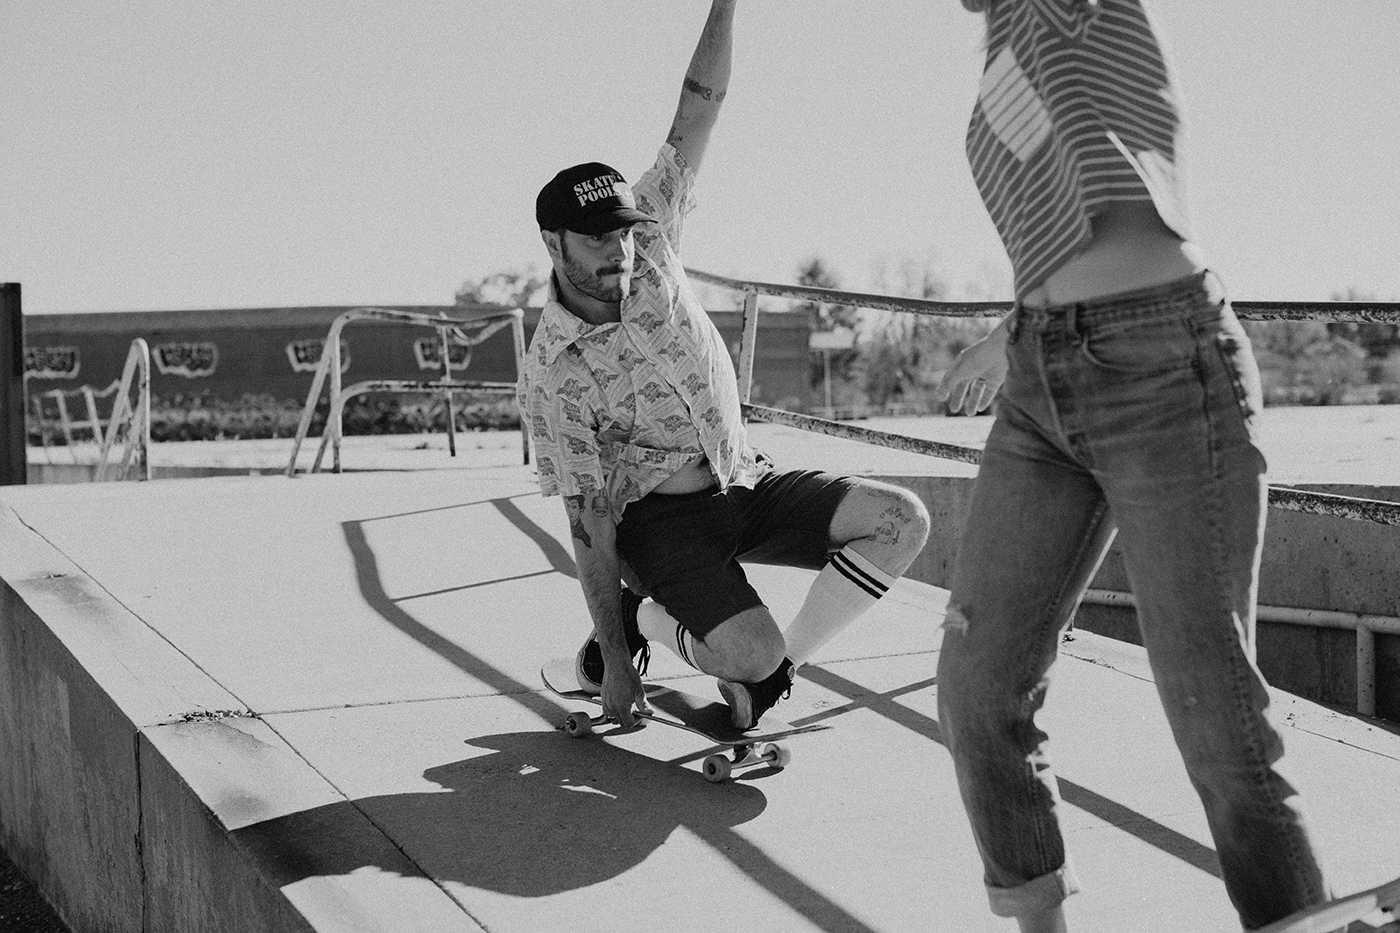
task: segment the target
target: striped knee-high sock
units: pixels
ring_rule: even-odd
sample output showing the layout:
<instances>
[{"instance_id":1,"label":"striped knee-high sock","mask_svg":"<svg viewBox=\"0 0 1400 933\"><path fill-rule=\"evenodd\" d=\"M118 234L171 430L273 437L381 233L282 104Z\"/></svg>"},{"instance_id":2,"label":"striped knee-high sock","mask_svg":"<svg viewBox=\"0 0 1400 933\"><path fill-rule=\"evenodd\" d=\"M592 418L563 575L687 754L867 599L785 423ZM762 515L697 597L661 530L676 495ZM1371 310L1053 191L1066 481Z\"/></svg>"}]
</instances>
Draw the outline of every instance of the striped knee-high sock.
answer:
<instances>
[{"instance_id":1,"label":"striped knee-high sock","mask_svg":"<svg viewBox=\"0 0 1400 933\"><path fill-rule=\"evenodd\" d=\"M659 642L674 653L693 669L700 670L694 659L694 639L690 632L661 606L653 600L647 599L638 607L637 614L638 627L644 637L651 641Z\"/></svg>"},{"instance_id":2,"label":"striped knee-high sock","mask_svg":"<svg viewBox=\"0 0 1400 933\"><path fill-rule=\"evenodd\" d=\"M828 642L874 604L898 578L886 572L855 551L849 545L831 555L827 564L814 580L801 608L784 633L788 657L800 667Z\"/></svg>"}]
</instances>

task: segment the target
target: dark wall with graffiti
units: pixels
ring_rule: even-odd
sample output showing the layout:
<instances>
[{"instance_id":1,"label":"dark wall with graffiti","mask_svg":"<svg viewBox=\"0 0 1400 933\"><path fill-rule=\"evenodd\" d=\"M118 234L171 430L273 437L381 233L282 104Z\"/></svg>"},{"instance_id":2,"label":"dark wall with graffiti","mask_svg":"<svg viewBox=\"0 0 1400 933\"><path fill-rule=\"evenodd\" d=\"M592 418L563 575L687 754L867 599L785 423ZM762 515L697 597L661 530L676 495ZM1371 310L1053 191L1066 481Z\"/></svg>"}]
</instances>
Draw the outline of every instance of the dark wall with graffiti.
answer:
<instances>
[{"instance_id":1,"label":"dark wall with graffiti","mask_svg":"<svg viewBox=\"0 0 1400 933\"><path fill-rule=\"evenodd\" d=\"M144 338L150 346L152 391L155 396L200 395L233 400L252 394L304 401L329 327L345 307L38 315L25 317L26 390L31 394L90 386L102 390L120 377L132 339ZM352 322L342 332L342 367L345 384L368 379L430 380L441 377L440 341L434 328L378 322ZM809 324L804 314L768 314L761 317L754 377L754 402L806 409ZM510 328L504 328L473 349L466 371L458 371L467 348L452 346L453 377L477 381L512 382L516 375ZM738 311L711 314L736 359L742 322ZM452 315L462 311L451 306L392 306L393 310ZM538 309L525 309L527 341L539 317Z\"/></svg>"}]
</instances>

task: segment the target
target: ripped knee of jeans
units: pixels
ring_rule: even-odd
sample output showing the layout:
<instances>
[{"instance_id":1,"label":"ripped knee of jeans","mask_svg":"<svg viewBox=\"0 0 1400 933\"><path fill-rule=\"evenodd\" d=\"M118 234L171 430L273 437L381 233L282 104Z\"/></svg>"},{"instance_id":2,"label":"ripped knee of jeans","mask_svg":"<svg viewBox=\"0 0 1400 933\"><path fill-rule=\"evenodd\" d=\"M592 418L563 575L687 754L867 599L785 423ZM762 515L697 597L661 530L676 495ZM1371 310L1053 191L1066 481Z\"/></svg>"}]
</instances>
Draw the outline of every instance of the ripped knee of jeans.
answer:
<instances>
[{"instance_id":1,"label":"ripped knee of jeans","mask_svg":"<svg viewBox=\"0 0 1400 933\"><path fill-rule=\"evenodd\" d=\"M945 617L942 628L945 633L954 633L966 635L971 621L961 606L949 603L946 609Z\"/></svg>"}]
</instances>

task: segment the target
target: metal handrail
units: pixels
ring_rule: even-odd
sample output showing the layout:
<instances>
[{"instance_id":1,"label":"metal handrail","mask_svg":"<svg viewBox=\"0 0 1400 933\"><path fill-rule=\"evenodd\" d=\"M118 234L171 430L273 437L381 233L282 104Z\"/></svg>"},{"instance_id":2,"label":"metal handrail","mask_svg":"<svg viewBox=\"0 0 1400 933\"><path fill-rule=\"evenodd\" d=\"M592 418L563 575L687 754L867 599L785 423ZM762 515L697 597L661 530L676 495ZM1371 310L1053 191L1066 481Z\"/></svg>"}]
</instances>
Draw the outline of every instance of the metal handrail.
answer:
<instances>
[{"instance_id":1,"label":"metal handrail","mask_svg":"<svg viewBox=\"0 0 1400 933\"><path fill-rule=\"evenodd\" d=\"M1004 301L958 302L907 298L805 286L739 280L687 268L688 276L698 281L732 290L785 299L934 316L972 318L1002 317L1013 309L1013 303ZM1231 307L1241 320L1280 321L1303 321L1324 320L1340 323L1400 323L1400 302L1349 301L1345 302L1239 301L1231 299Z\"/></svg>"},{"instance_id":2,"label":"metal handrail","mask_svg":"<svg viewBox=\"0 0 1400 933\"><path fill-rule=\"evenodd\" d=\"M147 343L143 338L136 338L131 343L117 388L105 435L101 434L100 424L95 431L103 438L96 466L95 479L100 482L106 479L110 456L119 434L123 437L120 478L125 478L134 459L138 469L138 479L144 481L151 480L150 447L150 355ZM133 407L131 400L132 377L138 378L136 389L137 401ZM90 390L87 395L91 416L96 419L93 394Z\"/></svg>"},{"instance_id":3,"label":"metal handrail","mask_svg":"<svg viewBox=\"0 0 1400 933\"><path fill-rule=\"evenodd\" d=\"M116 392L121 382L115 378L108 386L100 390L86 384L74 389L54 389L31 395L37 421L39 425L42 445L48 449L48 434L45 428L49 422L42 400L49 397L54 400L59 428L70 451L78 442L74 435L76 429L85 429L91 432L93 443L100 445L106 423L99 415L96 402ZM74 418L68 413L67 400L70 396L83 398L88 416L86 420Z\"/></svg>"},{"instance_id":4,"label":"metal handrail","mask_svg":"<svg viewBox=\"0 0 1400 933\"><path fill-rule=\"evenodd\" d=\"M741 409L750 420L784 425L811 432L975 465L980 461L980 449L916 438L896 433L881 431L783 410L744 403ZM1400 525L1400 503L1344 496L1272 485L1268 489L1268 506L1280 510L1316 514L1388 525Z\"/></svg>"},{"instance_id":5,"label":"metal handrail","mask_svg":"<svg viewBox=\"0 0 1400 933\"><path fill-rule=\"evenodd\" d=\"M1375 634L1400 635L1400 617L1340 611L1258 605L1257 618L1261 622L1356 631L1356 710L1363 715L1374 716L1376 711L1375 654ZM1136 609L1137 603L1132 593L1090 588L1086 590L1082 601L1088 604Z\"/></svg>"},{"instance_id":6,"label":"metal handrail","mask_svg":"<svg viewBox=\"0 0 1400 933\"><path fill-rule=\"evenodd\" d=\"M522 310L517 308L468 317L452 317L371 307L350 309L338 316L330 326L299 423L286 473L289 478L295 476L300 449L309 432L316 406L329 375L330 409L311 472L319 472L328 445L332 451L332 471L341 472L340 450L343 433L342 417L345 403L350 397L371 392L442 393L447 403L447 432L451 456L456 454L455 431L452 392L467 390L498 394L515 393L516 384L457 380L451 379L450 338L455 338L470 349L508 325L512 328L513 344L518 373L523 365L525 346ZM434 328L438 331L443 372L441 379L425 381L399 380L369 380L342 387L340 334L347 324L359 320L375 320ZM529 430L522 420L521 430L523 463L529 464Z\"/></svg>"},{"instance_id":7,"label":"metal handrail","mask_svg":"<svg viewBox=\"0 0 1400 933\"><path fill-rule=\"evenodd\" d=\"M746 415L758 421L782 424L827 435L974 464L981 453L975 449L923 440L749 404L753 355L752 339L756 337L757 295L901 312L969 318L1002 316L1013 306L1006 302L945 302L740 280L687 269L688 276L702 282L745 294L745 321L738 376L741 400ZM1354 322L1400 322L1400 302L1231 302L1239 316L1259 320L1310 320L1325 315L1327 320ZM1400 503L1348 497L1270 485L1267 502L1271 508L1400 526Z\"/></svg>"}]
</instances>

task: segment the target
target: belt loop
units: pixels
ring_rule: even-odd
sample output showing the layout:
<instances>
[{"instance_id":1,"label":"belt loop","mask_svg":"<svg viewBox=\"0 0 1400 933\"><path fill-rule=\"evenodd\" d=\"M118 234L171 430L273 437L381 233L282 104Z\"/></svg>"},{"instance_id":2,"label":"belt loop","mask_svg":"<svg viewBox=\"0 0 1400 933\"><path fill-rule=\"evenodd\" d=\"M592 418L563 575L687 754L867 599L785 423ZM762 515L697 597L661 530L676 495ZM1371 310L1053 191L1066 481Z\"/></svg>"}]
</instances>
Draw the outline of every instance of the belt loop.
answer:
<instances>
[{"instance_id":1,"label":"belt loop","mask_svg":"<svg viewBox=\"0 0 1400 933\"><path fill-rule=\"evenodd\" d=\"M1073 342L1079 343L1081 338L1077 328L1078 322L1078 315L1083 309L1082 303L1077 302L1068 306L1065 319L1066 332Z\"/></svg>"}]
</instances>

